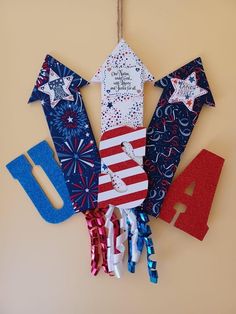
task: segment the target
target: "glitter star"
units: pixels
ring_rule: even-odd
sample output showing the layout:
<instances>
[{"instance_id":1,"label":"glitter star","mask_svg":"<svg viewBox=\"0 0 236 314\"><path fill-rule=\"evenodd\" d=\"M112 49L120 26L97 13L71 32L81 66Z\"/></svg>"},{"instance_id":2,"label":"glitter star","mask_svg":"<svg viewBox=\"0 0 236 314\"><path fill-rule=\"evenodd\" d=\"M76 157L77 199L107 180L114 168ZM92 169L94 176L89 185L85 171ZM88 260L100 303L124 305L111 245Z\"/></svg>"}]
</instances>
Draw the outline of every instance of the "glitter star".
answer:
<instances>
[{"instance_id":1,"label":"glitter star","mask_svg":"<svg viewBox=\"0 0 236 314\"><path fill-rule=\"evenodd\" d=\"M57 105L60 100L67 100L71 101L75 100L69 89L71 82L72 84L73 77L72 75L64 77L59 77L51 68L49 74L49 79L47 83L43 85L38 88L39 90L40 91L48 95L49 94L51 107L53 108Z\"/></svg>"},{"instance_id":2,"label":"glitter star","mask_svg":"<svg viewBox=\"0 0 236 314\"><path fill-rule=\"evenodd\" d=\"M184 80L182 80L177 78L173 78L172 77L171 82L174 88L174 92L169 99L169 103L183 102L186 107L191 111L193 111L193 108L194 102L196 98L208 93L208 91L198 86L197 85L196 74L197 73L193 72Z\"/></svg>"}]
</instances>

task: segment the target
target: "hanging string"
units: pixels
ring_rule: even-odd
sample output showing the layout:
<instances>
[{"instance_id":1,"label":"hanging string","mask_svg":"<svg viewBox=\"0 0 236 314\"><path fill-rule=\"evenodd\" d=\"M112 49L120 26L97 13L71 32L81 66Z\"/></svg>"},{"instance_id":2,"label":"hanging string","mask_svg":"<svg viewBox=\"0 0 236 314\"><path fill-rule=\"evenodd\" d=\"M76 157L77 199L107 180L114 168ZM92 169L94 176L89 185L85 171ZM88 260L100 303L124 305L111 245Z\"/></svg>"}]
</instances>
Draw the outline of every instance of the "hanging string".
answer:
<instances>
[{"instance_id":1,"label":"hanging string","mask_svg":"<svg viewBox=\"0 0 236 314\"><path fill-rule=\"evenodd\" d=\"M123 0L117 0L117 36L118 44L119 42L123 36Z\"/></svg>"}]
</instances>

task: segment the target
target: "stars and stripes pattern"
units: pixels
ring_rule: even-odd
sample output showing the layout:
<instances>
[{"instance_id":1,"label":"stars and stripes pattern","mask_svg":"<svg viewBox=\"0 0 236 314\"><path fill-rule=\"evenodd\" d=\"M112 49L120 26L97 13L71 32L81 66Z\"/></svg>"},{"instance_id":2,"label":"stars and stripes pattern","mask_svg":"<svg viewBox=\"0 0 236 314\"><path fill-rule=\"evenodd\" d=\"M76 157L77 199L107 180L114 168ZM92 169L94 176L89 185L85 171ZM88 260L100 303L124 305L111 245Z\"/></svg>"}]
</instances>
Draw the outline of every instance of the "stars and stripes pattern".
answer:
<instances>
[{"instance_id":1,"label":"stars and stripes pattern","mask_svg":"<svg viewBox=\"0 0 236 314\"><path fill-rule=\"evenodd\" d=\"M134 156L141 157L145 155L146 135L146 129L143 127L139 127L135 129L127 126L121 126L108 130L102 135L100 143L100 155L103 163L109 168L111 172L116 174L126 185L127 189L121 193L115 189L109 174L105 173L101 173L99 177L99 191L98 198L99 208L104 208L110 205L125 209L129 209L141 205L146 196L148 187L148 181L147 176L143 168L126 153L124 148L122 148L122 143L127 142L132 145Z\"/></svg>"}]
</instances>

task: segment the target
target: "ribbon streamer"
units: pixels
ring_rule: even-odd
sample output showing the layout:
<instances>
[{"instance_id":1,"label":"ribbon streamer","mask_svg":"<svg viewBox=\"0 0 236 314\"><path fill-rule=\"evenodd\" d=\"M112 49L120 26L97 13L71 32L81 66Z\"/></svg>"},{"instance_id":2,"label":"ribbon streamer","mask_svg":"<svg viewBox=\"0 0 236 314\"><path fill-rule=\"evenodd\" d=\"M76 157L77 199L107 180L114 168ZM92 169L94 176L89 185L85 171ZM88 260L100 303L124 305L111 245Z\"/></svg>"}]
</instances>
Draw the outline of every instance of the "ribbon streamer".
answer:
<instances>
[{"instance_id":1,"label":"ribbon streamer","mask_svg":"<svg viewBox=\"0 0 236 314\"><path fill-rule=\"evenodd\" d=\"M100 244L101 253L102 257L102 266L105 273L109 273L108 269L107 256L107 234L105 226L105 214L103 211L99 210L97 211L95 211L96 222L97 226Z\"/></svg>"},{"instance_id":2,"label":"ribbon streamer","mask_svg":"<svg viewBox=\"0 0 236 314\"><path fill-rule=\"evenodd\" d=\"M122 209L121 211L120 209L121 215L119 222L114 213L115 206L109 205L105 215L106 219L105 225L108 229L107 238L107 254L108 268L109 272L114 273L117 278L121 278L122 266L122 262L125 250L124 243L127 237L126 218ZM117 225L119 228L118 230ZM123 232L120 231L123 230Z\"/></svg>"},{"instance_id":3,"label":"ribbon streamer","mask_svg":"<svg viewBox=\"0 0 236 314\"><path fill-rule=\"evenodd\" d=\"M113 273L114 271L114 227L113 223L111 219L114 210L114 206L110 205L107 210L105 216L106 220L105 222L105 226L107 229L107 255L108 271Z\"/></svg>"},{"instance_id":4,"label":"ribbon streamer","mask_svg":"<svg viewBox=\"0 0 236 314\"><path fill-rule=\"evenodd\" d=\"M87 212L85 213L85 217L87 224L87 226L89 231L91 246L91 273L95 276L96 276L100 269L99 263L100 259L99 246L99 236L98 231L96 218L93 211L89 212Z\"/></svg>"},{"instance_id":5,"label":"ribbon streamer","mask_svg":"<svg viewBox=\"0 0 236 314\"><path fill-rule=\"evenodd\" d=\"M114 273L117 278L121 277L122 270L122 266L123 258L125 250L124 242L125 242L127 238L127 234L126 215L123 209L120 210L121 218L118 220L115 215L114 211L115 207L113 205L109 205L105 215L106 219L105 225L108 229L107 236L107 254L108 268L109 272Z\"/></svg>"},{"instance_id":6,"label":"ribbon streamer","mask_svg":"<svg viewBox=\"0 0 236 314\"><path fill-rule=\"evenodd\" d=\"M121 234L116 238L116 248L119 252L115 254L114 255L114 268L115 276L118 278L120 278L122 273L123 267L123 259L125 251L125 247L124 244L127 239L128 235L127 230L127 217L126 213L124 209L119 209L120 211L121 217L119 221L120 223L120 230L122 230L124 231L119 233Z\"/></svg>"},{"instance_id":7,"label":"ribbon streamer","mask_svg":"<svg viewBox=\"0 0 236 314\"><path fill-rule=\"evenodd\" d=\"M109 256L111 255L110 250L110 245L108 240L110 233L113 237L111 242L116 244L116 239L119 234L119 221L115 214L112 211L110 218L112 226L112 232L107 234L106 225L105 226L106 221L106 217L107 211L102 209L86 212L85 216L89 232L91 245L91 273L96 276L100 269L100 262L102 259L102 265L104 272L110 275L114 275L110 270L109 272L108 261L110 260ZM115 252L118 253L117 249ZM110 215L110 212L107 213ZM114 244L112 247L114 248Z\"/></svg>"},{"instance_id":8,"label":"ribbon streamer","mask_svg":"<svg viewBox=\"0 0 236 314\"><path fill-rule=\"evenodd\" d=\"M115 247L114 249L114 253L117 254L119 253L119 250L117 248L117 238L120 234L120 224L119 220L115 214L116 213L113 213L111 218L112 224L113 222L114 238L114 243Z\"/></svg>"},{"instance_id":9,"label":"ribbon streamer","mask_svg":"<svg viewBox=\"0 0 236 314\"><path fill-rule=\"evenodd\" d=\"M137 246L139 252L141 256L143 249L145 243L147 254L147 263L150 282L155 283L159 282L158 281L158 274L156 269L157 267L157 262L152 260L150 256L155 253L155 252L152 239L150 237L152 233L151 230L150 226L148 225L149 219L147 214L140 210L136 209L133 210L137 218L138 235ZM130 221L128 221L128 227L129 225L128 234L128 270L133 273L135 273L135 269L136 263L132 257L133 256L133 252L132 233Z\"/></svg>"},{"instance_id":10,"label":"ribbon streamer","mask_svg":"<svg viewBox=\"0 0 236 314\"><path fill-rule=\"evenodd\" d=\"M123 266L123 259L125 251L125 247L124 244L127 239L129 234L129 240L131 244L132 250L132 262L137 263L140 256L140 252L137 245L138 239L138 232L136 216L132 210L119 209L120 211L121 217L119 221L119 230L116 228L114 228L114 223L119 220L112 221L112 215L114 215L114 206L110 205L106 213L106 222L105 224L108 229L107 242L108 262L108 266L109 272L114 273L117 278L121 277ZM115 229L117 231L115 234Z\"/></svg>"},{"instance_id":11,"label":"ribbon streamer","mask_svg":"<svg viewBox=\"0 0 236 314\"><path fill-rule=\"evenodd\" d=\"M139 234L138 233L137 222L137 218L133 211L132 209L126 211L127 215L128 233L128 239L131 246L132 256L131 261L137 263L139 260L140 256L140 252L138 249L138 238Z\"/></svg>"}]
</instances>

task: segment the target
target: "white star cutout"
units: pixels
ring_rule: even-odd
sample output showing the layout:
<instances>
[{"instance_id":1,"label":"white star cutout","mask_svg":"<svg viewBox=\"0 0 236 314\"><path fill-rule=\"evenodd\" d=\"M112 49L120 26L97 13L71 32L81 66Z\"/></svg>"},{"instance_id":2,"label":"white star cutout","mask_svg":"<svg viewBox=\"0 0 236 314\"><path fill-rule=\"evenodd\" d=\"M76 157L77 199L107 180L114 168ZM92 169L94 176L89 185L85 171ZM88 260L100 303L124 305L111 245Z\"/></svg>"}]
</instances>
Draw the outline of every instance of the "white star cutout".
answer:
<instances>
[{"instance_id":1,"label":"white star cutout","mask_svg":"<svg viewBox=\"0 0 236 314\"><path fill-rule=\"evenodd\" d=\"M48 95L49 94L51 107L53 108L57 105L60 100L67 100L71 101L75 100L69 89L69 87L73 79L73 76L59 77L51 68L49 74L49 79L47 83L43 85L38 88L39 90L40 91Z\"/></svg>"},{"instance_id":2,"label":"white star cutout","mask_svg":"<svg viewBox=\"0 0 236 314\"><path fill-rule=\"evenodd\" d=\"M193 72L184 80L183 80L176 78L171 78L171 82L174 88L174 92L169 99L169 103L183 102L186 107L191 111L193 111L194 99L208 93L208 91L198 86L197 85L196 74L197 73Z\"/></svg>"},{"instance_id":3,"label":"white star cutout","mask_svg":"<svg viewBox=\"0 0 236 314\"><path fill-rule=\"evenodd\" d=\"M67 120L68 120L69 123L72 123L73 122L73 118L69 116Z\"/></svg>"}]
</instances>

